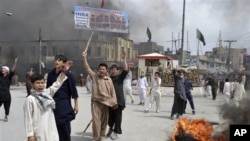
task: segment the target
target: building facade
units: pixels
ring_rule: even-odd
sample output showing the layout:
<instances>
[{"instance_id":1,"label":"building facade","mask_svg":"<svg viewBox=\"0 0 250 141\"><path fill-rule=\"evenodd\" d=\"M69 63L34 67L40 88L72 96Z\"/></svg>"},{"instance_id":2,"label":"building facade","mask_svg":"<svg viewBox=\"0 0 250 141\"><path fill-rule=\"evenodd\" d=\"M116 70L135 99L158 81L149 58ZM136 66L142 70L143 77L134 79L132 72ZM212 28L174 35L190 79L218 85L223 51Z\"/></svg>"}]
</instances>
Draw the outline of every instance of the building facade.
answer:
<instances>
[{"instance_id":1,"label":"building facade","mask_svg":"<svg viewBox=\"0 0 250 141\"><path fill-rule=\"evenodd\" d=\"M86 40L42 40L40 45L40 41L18 42L0 42L0 65L7 65L11 68L14 62L15 57L19 57L19 60L17 68L16 73L19 77L20 82L25 82L25 72L31 68L33 68L34 72L37 73L42 72L40 73L44 74L49 70L54 69L54 56L58 54L64 54L70 60L74 62L73 66L70 70L73 74L77 81L81 73L86 74L83 70L82 61L82 53L86 46L88 41ZM136 67L136 58L138 54L134 48L134 44L132 40L127 39L119 37L108 37L104 35L98 34L94 34L94 35L89 45L88 52L88 59L90 66L95 70L101 62L107 63L109 66L115 63L119 63L121 60L121 54L124 50L127 54L127 58L131 65L135 65L132 67Z\"/></svg>"}]
</instances>

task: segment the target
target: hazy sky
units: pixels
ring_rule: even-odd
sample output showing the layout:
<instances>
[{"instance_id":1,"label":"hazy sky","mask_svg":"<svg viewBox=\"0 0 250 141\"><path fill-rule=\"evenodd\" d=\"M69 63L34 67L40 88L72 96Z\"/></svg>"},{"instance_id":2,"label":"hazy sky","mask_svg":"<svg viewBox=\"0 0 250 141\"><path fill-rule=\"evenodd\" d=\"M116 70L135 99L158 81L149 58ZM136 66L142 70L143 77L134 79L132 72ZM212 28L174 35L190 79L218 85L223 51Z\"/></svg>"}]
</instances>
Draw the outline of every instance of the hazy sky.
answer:
<instances>
[{"instance_id":1,"label":"hazy sky","mask_svg":"<svg viewBox=\"0 0 250 141\"><path fill-rule=\"evenodd\" d=\"M13 16L9 17L2 14L0 16L0 40L37 39L39 26L42 28L42 37L48 39L76 39L79 35L78 30L74 29L74 24L72 12L74 5L84 6L88 2L90 7L100 7L101 0L18 0L0 0L0 12L13 12ZM196 28L198 28L204 35L206 42L206 46L202 47L202 52L211 51L213 47L218 46L219 34L221 30L221 40L237 40L237 42L232 43L232 47L247 47L250 53L250 15L250 0L186 0L185 25L184 48L187 51L187 31L188 33L188 46L193 54L197 54L197 49ZM156 42L160 45L167 47L171 48L172 32L176 40L178 37L178 33L181 38L183 0L105 0L104 8L108 9L123 10L127 11L129 15L130 29L129 38L137 42L143 42L147 41L146 31L147 25L150 29L152 34L152 41ZM82 32L82 37L89 37L89 32ZM228 46L228 43L222 42L222 46Z\"/></svg>"},{"instance_id":2,"label":"hazy sky","mask_svg":"<svg viewBox=\"0 0 250 141\"><path fill-rule=\"evenodd\" d=\"M187 50L187 31L188 33L188 45L193 54L197 54L197 50L196 27L203 33L206 41L206 46L202 47L203 54L206 51L211 51L213 47L218 46L219 34L221 30L221 40L236 40L238 42L232 43L232 47L241 47L243 46L249 48L248 50L250 51L250 15L249 17L250 9L250 0L186 0L185 21L184 49ZM129 37L136 39L135 41L143 41L147 40L146 35L138 36L140 32L145 33L146 29L146 26L149 26L152 34L152 41L157 41L159 45L163 45L166 47L172 47L171 42L164 42L172 40L172 31L176 40L179 34L181 38L182 19L183 12L183 0L125 0L127 1L119 0L125 3L126 10L133 15L131 18L131 36ZM222 42L222 46L228 46L228 43ZM135 16L139 19L134 19ZM135 21L136 22L134 27L133 25Z\"/></svg>"}]
</instances>

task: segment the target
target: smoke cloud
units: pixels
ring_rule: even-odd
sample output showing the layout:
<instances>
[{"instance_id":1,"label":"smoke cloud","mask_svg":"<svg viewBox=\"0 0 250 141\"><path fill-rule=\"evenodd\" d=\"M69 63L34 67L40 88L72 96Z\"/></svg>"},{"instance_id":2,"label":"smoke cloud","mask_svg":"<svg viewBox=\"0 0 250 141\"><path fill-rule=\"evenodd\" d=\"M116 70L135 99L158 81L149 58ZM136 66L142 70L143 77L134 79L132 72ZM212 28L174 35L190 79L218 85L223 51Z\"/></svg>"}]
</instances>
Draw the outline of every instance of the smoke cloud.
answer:
<instances>
[{"instance_id":1,"label":"smoke cloud","mask_svg":"<svg viewBox=\"0 0 250 141\"><path fill-rule=\"evenodd\" d=\"M51 1L47 0L39 0L35 1L29 0L11 0L13 1L5 0L1 0L1 6L2 12L9 12L13 13L13 16L9 17L2 15L0 16L1 26L1 30L0 39L5 41L6 40L37 40L38 38L39 28L41 27L42 31L42 35L43 39L75 39L79 38L79 34L78 30L74 29L74 23L72 11L75 5L94 7L100 8L100 0L83 1L83 0L72 1L64 0L55 0ZM145 3L139 3L131 1L115 0L106 0L105 3L104 8L109 9L124 10L129 13L130 29L130 39L137 41L146 41L146 29L147 25L151 30L155 30L159 33L154 34L153 40L157 42L157 36L162 34L165 31L158 30L166 26L167 19L175 17L171 11L167 2L161 1L156 3L152 1L145 1ZM89 34L89 31L82 31L85 32L81 34L83 38L87 38ZM146 6L139 9L137 7L140 5L144 5ZM102 33L104 34L113 35L118 35L113 33ZM162 17L155 20L155 16Z\"/></svg>"},{"instance_id":2,"label":"smoke cloud","mask_svg":"<svg viewBox=\"0 0 250 141\"><path fill-rule=\"evenodd\" d=\"M236 124L243 124L245 125L250 124L250 110L249 105L250 99L249 97L240 101L238 106L235 105L232 101L229 103L223 104L220 108L220 115L221 117L224 121L224 123L217 127L219 128L219 132L217 132L214 134L220 136L218 135L224 134L229 136L229 129L230 125Z\"/></svg>"},{"instance_id":3,"label":"smoke cloud","mask_svg":"<svg viewBox=\"0 0 250 141\"><path fill-rule=\"evenodd\" d=\"M34 1L30 0L0 0L1 2L0 6L1 12L12 12L14 16L8 16L0 15L0 40L34 40L38 39L38 31L41 26L43 39L76 39L80 38L85 39L89 37L90 31L82 31L79 35L79 30L74 29L74 23L72 11L75 5L86 6L100 8L101 0L55 0L51 1L47 0L38 0ZM196 54L196 46L197 42L196 37L196 28L199 28L204 35L207 44L203 51L210 50L218 44L219 31L221 30L223 40L238 40L233 46L249 48L248 44L250 36L249 26L250 20L248 17L250 6L250 1L246 0L237 1L233 0L226 1L224 0L214 0L207 2L200 0L186 0L185 25L185 32L188 31L189 41L186 45L186 34L184 37L185 43L184 47L189 46L193 53ZM128 12L130 29L128 37L136 42L143 42L147 41L146 32L147 25L150 29L152 34L152 41L156 42L161 45L171 48L171 42L165 42L168 40L172 40L172 31L174 34L174 39L180 38L182 20L183 0L160 0L156 2L152 0L105 0L104 8L107 9L123 10ZM127 37L127 35L122 34L101 32L104 34L111 36L123 36Z\"/></svg>"}]
</instances>

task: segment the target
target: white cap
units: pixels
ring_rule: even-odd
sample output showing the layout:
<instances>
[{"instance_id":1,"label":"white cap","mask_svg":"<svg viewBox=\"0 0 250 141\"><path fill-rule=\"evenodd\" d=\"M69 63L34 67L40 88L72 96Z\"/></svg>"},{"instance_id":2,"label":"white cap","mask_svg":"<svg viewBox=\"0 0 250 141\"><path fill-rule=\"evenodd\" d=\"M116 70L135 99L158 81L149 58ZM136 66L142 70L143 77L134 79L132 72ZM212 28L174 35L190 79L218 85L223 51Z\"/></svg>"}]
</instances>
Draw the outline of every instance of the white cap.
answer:
<instances>
[{"instance_id":1,"label":"white cap","mask_svg":"<svg viewBox=\"0 0 250 141\"><path fill-rule=\"evenodd\" d=\"M6 69L9 73L9 67L7 66L2 66L2 69Z\"/></svg>"}]
</instances>

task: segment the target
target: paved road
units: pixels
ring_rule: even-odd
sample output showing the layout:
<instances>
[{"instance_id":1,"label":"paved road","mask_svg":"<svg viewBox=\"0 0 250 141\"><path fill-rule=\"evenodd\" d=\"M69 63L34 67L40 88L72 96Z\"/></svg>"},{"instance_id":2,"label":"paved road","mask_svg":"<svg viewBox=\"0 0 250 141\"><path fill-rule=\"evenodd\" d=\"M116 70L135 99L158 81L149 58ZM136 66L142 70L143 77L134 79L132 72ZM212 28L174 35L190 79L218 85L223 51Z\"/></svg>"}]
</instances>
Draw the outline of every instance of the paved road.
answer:
<instances>
[{"instance_id":1,"label":"paved road","mask_svg":"<svg viewBox=\"0 0 250 141\"><path fill-rule=\"evenodd\" d=\"M135 99L135 104L130 103L129 97L127 97L128 101L127 106L123 113L123 122L122 124L123 134L119 136L118 141L166 141L172 133L176 120L170 120L169 116L170 116L171 109L173 102L173 98L170 94L162 97L161 105L161 109L160 113L155 113L155 104L149 113L144 113L145 106L136 105L139 101L138 95L134 95ZM11 88L12 98L12 102L10 114L8 122L3 122L4 112L3 107L1 107L0 112L0 141L21 141L25 140L24 133L23 105L26 93L25 87L23 86L16 87L12 86ZM76 118L72 123L72 131L71 135L72 141L92 141L91 125L88 129L84 135L83 130L91 119L90 106L90 94L87 94L85 87L77 87L79 94L79 105L80 109L79 113ZM194 99L196 110L196 115L192 115L191 110L188 104L185 117L196 118L205 118L211 122L219 123L221 122L218 109L219 105L223 103L223 96L219 94L217 98L214 102L211 97L206 97L206 98L201 95L196 95ZM112 141L109 138L104 141Z\"/></svg>"}]
</instances>

